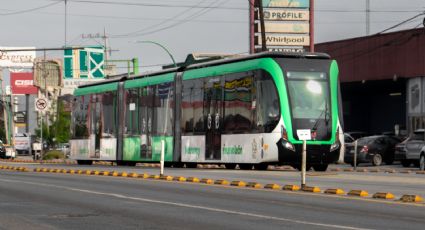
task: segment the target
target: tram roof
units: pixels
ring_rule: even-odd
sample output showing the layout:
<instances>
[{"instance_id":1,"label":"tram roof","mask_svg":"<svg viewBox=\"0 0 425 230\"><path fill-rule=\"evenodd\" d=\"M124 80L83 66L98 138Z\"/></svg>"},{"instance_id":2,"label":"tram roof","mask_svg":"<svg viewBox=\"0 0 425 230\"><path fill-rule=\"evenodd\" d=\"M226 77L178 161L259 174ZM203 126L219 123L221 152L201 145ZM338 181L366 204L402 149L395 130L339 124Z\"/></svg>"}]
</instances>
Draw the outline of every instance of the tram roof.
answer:
<instances>
[{"instance_id":1,"label":"tram roof","mask_svg":"<svg viewBox=\"0 0 425 230\"><path fill-rule=\"evenodd\" d=\"M313 53L309 52L299 53L268 52L259 53L241 56L233 56L229 58L217 59L211 59L212 61L208 59L203 60L197 63L189 64L183 63L183 65L179 67L175 67L154 72L150 73L146 73L138 75L134 75L122 74L110 76L110 79L106 79L106 80L83 85L82 85L77 88L82 88L94 86L108 83L119 82L125 80L135 79L139 78L152 77L168 73L177 72L182 72L188 70L219 65L255 59L268 57L273 58L282 58L305 59L330 59L330 55L323 53Z\"/></svg>"}]
</instances>

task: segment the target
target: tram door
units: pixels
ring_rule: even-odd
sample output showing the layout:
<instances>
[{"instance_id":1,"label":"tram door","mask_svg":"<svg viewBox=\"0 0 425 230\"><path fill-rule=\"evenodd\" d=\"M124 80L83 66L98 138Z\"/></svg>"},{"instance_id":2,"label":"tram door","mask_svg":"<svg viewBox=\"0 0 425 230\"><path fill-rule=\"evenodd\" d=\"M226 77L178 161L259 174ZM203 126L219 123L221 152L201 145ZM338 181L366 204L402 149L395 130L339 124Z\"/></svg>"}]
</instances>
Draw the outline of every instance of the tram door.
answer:
<instances>
[{"instance_id":1,"label":"tram door","mask_svg":"<svg viewBox=\"0 0 425 230\"><path fill-rule=\"evenodd\" d=\"M91 101L91 118L92 130L91 134L94 135L94 151L90 151L90 158L100 158L100 141L102 134L102 130L101 109L101 103L102 103L100 95L93 95Z\"/></svg>"},{"instance_id":2,"label":"tram door","mask_svg":"<svg viewBox=\"0 0 425 230\"><path fill-rule=\"evenodd\" d=\"M141 129L141 158L144 159L148 159L148 160L152 159L152 143L153 121L154 99L154 86L149 86L141 89L140 107Z\"/></svg>"},{"instance_id":3,"label":"tram door","mask_svg":"<svg viewBox=\"0 0 425 230\"><path fill-rule=\"evenodd\" d=\"M222 117L223 111L222 104L222 83L221 78L211 78L206 80L205 84L204 99L204 108L203 108L206 125L206 151L205 160L221 160L221 143Z\"/></svg>"}]
</instances>

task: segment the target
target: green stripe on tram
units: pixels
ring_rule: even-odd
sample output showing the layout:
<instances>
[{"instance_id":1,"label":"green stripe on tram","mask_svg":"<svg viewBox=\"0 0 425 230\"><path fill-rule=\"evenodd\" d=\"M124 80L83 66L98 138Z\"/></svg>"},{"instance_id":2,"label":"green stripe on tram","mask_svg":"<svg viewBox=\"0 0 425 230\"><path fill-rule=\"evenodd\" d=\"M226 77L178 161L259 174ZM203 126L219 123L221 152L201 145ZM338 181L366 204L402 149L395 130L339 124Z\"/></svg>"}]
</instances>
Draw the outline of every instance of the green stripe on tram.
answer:
<instances>
[{"instance_id":1,"label":"green stripe on tram","mask_svg":"<svg viewBox=\"0 0 425 230\"><path fill-rule=\"evenodd\" d=\"M74 96L79 96L91 94L101 93L111 91L116 91L118 87L118 82L114 82L112 83L102 84L98 85L80 88L75 89L74 94Z\"/></svg>"},{"instance_id":2,"label":"green stripe on tram","mask_svg":"<svg viewBox=\"0 0 425 230\"><path fill-rule=\"evenodd\" d=\"M142 78L126 81L124 85L124 88L128 89L130 88L145 87L143 86L155 85L157 84L170 82L174 81L174 77L175 73L173 72L174 73L169 73L155 76Z\"/></svg>"}]
</instances>

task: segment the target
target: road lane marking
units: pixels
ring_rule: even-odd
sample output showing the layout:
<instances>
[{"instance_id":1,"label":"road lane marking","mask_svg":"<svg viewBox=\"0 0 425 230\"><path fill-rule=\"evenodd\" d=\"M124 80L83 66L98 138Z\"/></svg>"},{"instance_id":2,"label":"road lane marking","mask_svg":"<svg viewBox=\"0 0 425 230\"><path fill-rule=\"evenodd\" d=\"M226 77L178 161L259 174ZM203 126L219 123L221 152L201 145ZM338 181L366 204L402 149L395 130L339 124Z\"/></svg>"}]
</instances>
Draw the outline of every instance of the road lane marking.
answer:
<instances>
[{"instance_id":1,"label":"road lane marking","mask_svg":"<svg viewBox=\"0 0 425 230\"><path fill-rule=\"evenodd\" d=\"M293 219L276 217L272 216L263 215L252 213L242 212L224 209L215 208L204 206L194 205L183 203L158 200L137 197L133 197L120 194L103 192L76 188L64 186L50 184L30 182L29 181L15 180L0 179L0 181L12 183L20 183L34 185L44 187L49 187L66 190L98 195L106 196L129 200L166 205L195 209L204 210L214 212L231 214L235 215L253 217L261 219L272 220L292 223L322 227L339 229L360 230L368 230L370 229L340 225L326 224L314 222L305 221Z\"/></svg>"}]
</instances>

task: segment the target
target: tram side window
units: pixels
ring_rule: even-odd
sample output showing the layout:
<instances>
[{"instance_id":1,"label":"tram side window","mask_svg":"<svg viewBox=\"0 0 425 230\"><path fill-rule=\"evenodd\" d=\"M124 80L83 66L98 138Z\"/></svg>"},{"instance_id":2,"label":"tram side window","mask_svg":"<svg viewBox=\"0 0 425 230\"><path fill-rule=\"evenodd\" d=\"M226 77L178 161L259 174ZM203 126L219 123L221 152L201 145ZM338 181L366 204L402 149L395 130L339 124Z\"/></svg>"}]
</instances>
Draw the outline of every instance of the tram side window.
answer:
<instances>
[{"instance_id":1,"label":"tram side window","mask_svg":"<svg viewBox=\"0 0 425 230\"><path fill-rule=\"evenodd\" d=\"M154 124L153 129L155 134L162 135L173 135L173 117L174 95L174 86L172 82L164 83L154 86L154 103L153 101L154 107Z\"/></svg>"},{"instance_id":2,"label":"tram side window","mask_svg":"<svg viewBox=\"0 0 425 230\"><path fill-rule=\"evenodd\" d=\"M255 104L256 110L256 129L260 132L264 132L269 133L275 128L279 121L280 117L280 107L279 100L277 92L276 87L273 80L270 75L266 72L262 70L258 70L256 74L256 78L255 82L256 86L256 96L257 100L253 105Z\"/></svg>"},{"instance_id":3,"label":"tram side window","mask_svg":"<svg viewBox=\"0 0 425 230\"><path fill-rule=\"evenodd\" d=\"M182 132L186 134L193 134L205 132L204 131L203 103L204 89L204 84L203 79L195 79L191 80L183 81L182 94L182 102L181 107L182 115L181 122Z\"/></svg>"},{"instance_id":4,"label":"tram side window","mask_svg":"<svg viewBox=\"0 0 425 230\"><path fill-rule=\"evenodd\" d=\"M253 127L255 103L255 93L253 78L253 72L241 72L243 73L230 74L225 76L224 91L224 131L232 133L244 133L251 132Z\"/></svg>"},{"instance_id":5,"label":"tram side window","mask_svg":"<svg viewBox=\"0 0 425 230\"><path fill-rule=\"evenodd\" d=\"M87 124L88 123L87 118L88 120L88 110L89 100L90 96L86 95L84 96L80 96L76 97L74 101L73 108L72 133L72 137L75 139L84 139L89 137L89 132Z\"/></svg>"},{"instance_id":6,"label":"tram side window","mask_svg":"<svg viewBox=\"0 0 425 230\"><path fill-rule=\"evenodd\" d=\"M139 89L137 88L135 89L129 89L125 91L125 122L125 131L124 129L125 134L131 135L135 135L139 134L139 122L138 124L139 118L139 108L138 104L139 104L138 100L139 96Z\"/></svg>"},{"instance_id":7,"label":"tram side window","mask_svg":"<svg viewBox=\"0 0 425 230\"><path fill-rule=\"evenodd\" d=\"M116 135L116 104L116 92L107 92L102 95L102 114L103 118L102 123L103 130L102 131L102 137L105 138L115 137Z\"/></svg>"}]
</instances>

